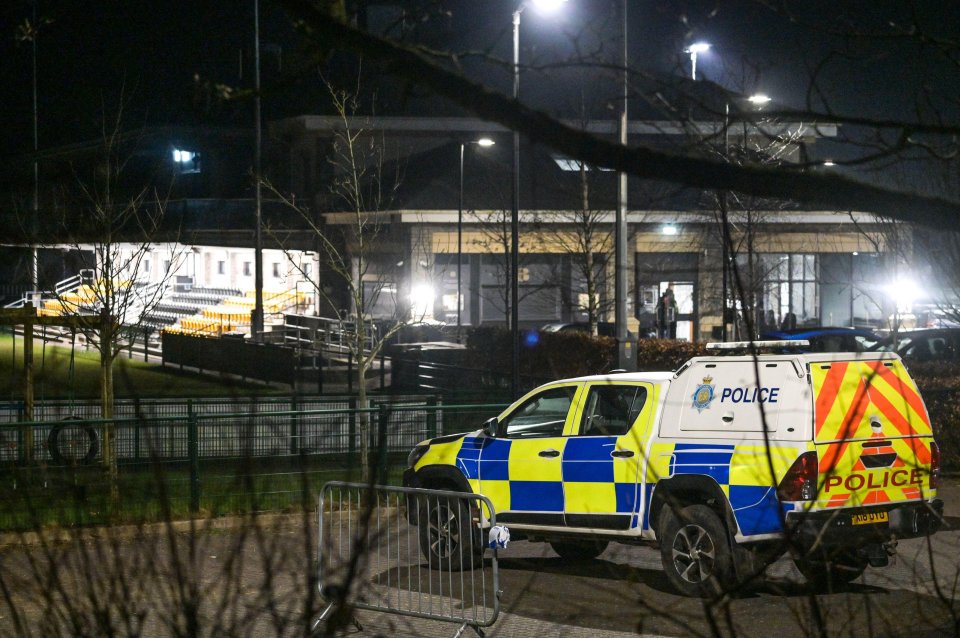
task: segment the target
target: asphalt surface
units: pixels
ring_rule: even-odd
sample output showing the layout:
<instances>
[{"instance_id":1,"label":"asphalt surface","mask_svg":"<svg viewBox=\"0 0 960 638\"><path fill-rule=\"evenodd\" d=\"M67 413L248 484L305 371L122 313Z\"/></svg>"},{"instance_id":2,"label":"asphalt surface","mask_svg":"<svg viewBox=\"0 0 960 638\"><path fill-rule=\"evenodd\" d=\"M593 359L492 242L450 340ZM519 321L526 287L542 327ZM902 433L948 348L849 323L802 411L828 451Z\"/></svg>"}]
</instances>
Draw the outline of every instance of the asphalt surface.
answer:
<instances>
[{"instance_id":1,"label":"asphalt surface","mask_svg":"<svg viewBox=\"0 0 960 638\"><path fill-rule=\"evenodd\" d=\"M480 581L463 584L423 566L414 537L387 537L387 553L361 568L365 587L351 591L348 600L374 603L384 590L419 588L424 595L396 600L403 608L427 610L451 617L474 614L479 607L490 621L494 589L502 590L500 616L485 631L488 636L618 637L623 636L729 636L789 638L796 636L957 636L960 610L960 479L948 479L939 496L946 501L946 527L929 539L902 541L893 565L872 569L841 593L814 594L788 559L771 565L762 581L738 596L713 602L679 596L671 590L661 569L657 549L613 544L595 560L570 562L556 556L547 545L516 541L499 552L499 583L494 583L490 560L473 575ZM317 530L315 517L294 514L233 521L191 531L188 525L108 530L67 541L51 537L11 539L0 551L0 636L302 636L325 605L316 595ZM319 628L339 627L335 635L382 636L454 636L461 623L405 617L376 611L352 610ZM362 633L349 621L354 616L363 627Z\"/></svg>"}]
</instances>

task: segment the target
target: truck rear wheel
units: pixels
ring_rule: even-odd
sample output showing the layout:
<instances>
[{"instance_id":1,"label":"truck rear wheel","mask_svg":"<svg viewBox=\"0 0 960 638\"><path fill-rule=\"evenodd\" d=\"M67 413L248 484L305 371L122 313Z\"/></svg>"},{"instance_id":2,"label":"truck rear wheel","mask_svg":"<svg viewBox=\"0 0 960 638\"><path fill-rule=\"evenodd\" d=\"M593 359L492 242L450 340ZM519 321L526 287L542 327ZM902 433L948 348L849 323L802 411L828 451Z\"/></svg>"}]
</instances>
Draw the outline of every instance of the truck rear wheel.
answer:
<instances>
[{"instance_id":1,"label":"truck rear wheel","mask_svg":"<svg viewBox=\"0 0 960 638\"><path fill-rule=\"evenodd\" d=\"M867 565L867 558L859 556L857 551L849 549L828 551L822 549L813 551L794 561L799 570L816 591L830 593L841 590L847 585L862 575Z\"/></svg>"},{"instance_id":2,"label":"truck rear wheel","mask_svg":"<svg viewBox=\"0 0 960 638\"><path fill-rule=\"evenodd\" d=\"M608 541L587 540L583 541L565 540L563 541L551 541L550 544L553 550L561 557L570 560L586 560L593 559L600 555L608 546Z\"/></svg>"},{"instance_id":3,"label":"truck rear wheel","mask_svg":"<svg viewBox=\"0 0 960 638\"><path fill-rule=\"evenodd\" d=\"M676 512L669 507L665 508L661 516L658 535L663 568L672 586L683 595L694 597L703 597L720 595L731 588L734 580L732 558L726 529L716 514L707 506L698 504L685 507Z\"/></svg>"}]
</instances>

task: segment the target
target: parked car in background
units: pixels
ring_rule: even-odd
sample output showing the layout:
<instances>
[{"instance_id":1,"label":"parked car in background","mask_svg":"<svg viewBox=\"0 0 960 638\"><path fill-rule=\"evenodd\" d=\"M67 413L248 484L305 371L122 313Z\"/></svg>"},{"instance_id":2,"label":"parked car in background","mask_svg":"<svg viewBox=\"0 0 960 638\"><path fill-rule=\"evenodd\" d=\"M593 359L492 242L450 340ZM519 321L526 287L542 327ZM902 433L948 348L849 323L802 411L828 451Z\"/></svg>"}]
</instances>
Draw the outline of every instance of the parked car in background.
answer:
<instances>
[{"instance_id":1,"label":"parked car in background","mask_svg":"<svg viewBox=\"0 0 960 638\"><path fill-rule=\"evenodd\" d=\"M881 336L867 329L844 327L806 327L781 331L770 331L761 334L760 340L806 340L810 342L810 347L805 351L814 352L863 352L873 350L882 340Z\"/></svg>"},{"instance_id":2,"label":"parked car in background","mask_svg":"<svg viewBox=\"0 0 960 638\"><path fill-rule=\"evenodd\" d=\"M896 352L904 359L908 361L955 361L960 360L960 327L944 328L924 329L897 333L889 336L874 346L874 350Z\"/></svg>"}]
</instances>

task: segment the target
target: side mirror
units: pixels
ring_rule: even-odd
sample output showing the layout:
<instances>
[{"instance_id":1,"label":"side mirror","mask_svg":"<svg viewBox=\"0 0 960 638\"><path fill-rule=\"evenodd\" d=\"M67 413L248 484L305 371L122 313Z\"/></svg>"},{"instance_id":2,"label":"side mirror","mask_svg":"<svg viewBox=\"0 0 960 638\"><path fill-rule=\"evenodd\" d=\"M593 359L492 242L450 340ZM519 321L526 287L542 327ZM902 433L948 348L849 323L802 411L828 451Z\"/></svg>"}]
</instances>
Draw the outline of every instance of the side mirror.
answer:
<instances>
[{"instance_id":1,"label":"side mirror","mask_svg":"<svg viewBox=\"0 0 960 638\"><path fill-rule=\"evenodd\" d=\"M483 424L482 429L485 434L490 437L494 438L498 435L499 425L497 418L494 417L489 419Z\"/></svg>"}]
</instances>

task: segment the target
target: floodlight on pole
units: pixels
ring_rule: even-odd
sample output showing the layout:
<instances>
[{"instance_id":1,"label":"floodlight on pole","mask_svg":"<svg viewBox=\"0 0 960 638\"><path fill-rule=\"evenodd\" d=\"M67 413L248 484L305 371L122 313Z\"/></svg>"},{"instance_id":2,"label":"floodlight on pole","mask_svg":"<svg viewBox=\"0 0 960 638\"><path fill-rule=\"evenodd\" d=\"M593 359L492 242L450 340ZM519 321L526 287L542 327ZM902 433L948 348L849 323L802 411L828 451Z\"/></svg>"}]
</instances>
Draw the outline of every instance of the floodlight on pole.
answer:
<instances>
[{"instance_id":1,"label":"floodlight on pole","mask_svg":"<svg viewBox=\"0 0 960 638\"><path fill-rule=\"evenodd\" d=\"M691 79L695 81L696 79L696 67L698 54L708 51L711 47L710 43L702 42L696 42L683 50L690 55L691 63Z\"/></svg>"}]
</instances>

